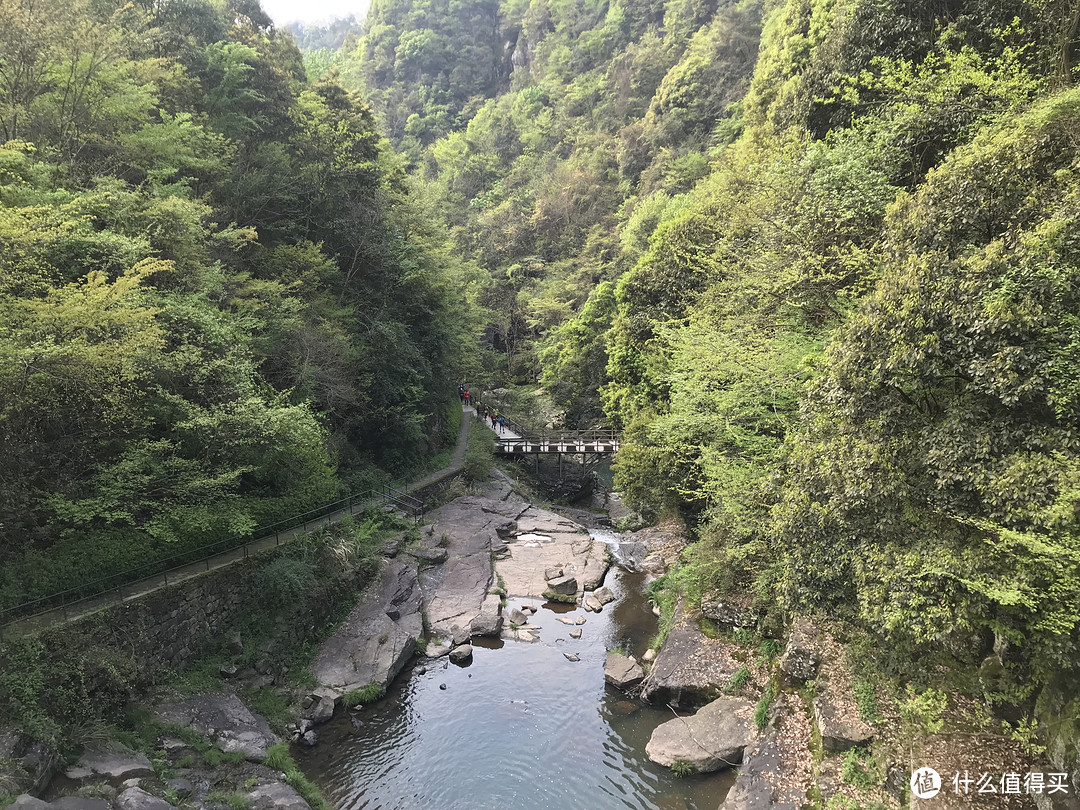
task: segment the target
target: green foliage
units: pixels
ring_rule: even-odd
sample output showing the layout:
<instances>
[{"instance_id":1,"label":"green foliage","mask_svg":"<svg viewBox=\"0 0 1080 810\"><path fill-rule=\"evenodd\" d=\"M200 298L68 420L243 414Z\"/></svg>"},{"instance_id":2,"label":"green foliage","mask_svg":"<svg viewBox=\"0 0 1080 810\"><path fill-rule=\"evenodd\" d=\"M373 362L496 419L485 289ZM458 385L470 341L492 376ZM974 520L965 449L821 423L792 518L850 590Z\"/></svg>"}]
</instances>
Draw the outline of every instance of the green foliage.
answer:
<instances>
[{"instance_id":1,"label":"green foliage","mask_svg":"<svg viewBox=\"0 0 1080 810\"><path fill-rule=\"evenodd\" d=\"M841 776L844 782L862 791L869 791L881 785L884 781L883 764L878 758L869 756L868 752L859 748L852 748L845 752L842 759Z\"/></svg>"},{"instance_id":2,"label":"green foliage","mask_svg":"<svg viewBox=\"0 0 1080 810\"><path fill-rule=\"evenodd\" d=\"M1048 748L1044 745L1039 744L1040 738L1037 719L1024 717L1015 726L1006 721L1002 721L1002 729L1014 742L1018 743L1023 751L1030 756L1035 757L1043 755Z\"/></svg>"},{"instance_id":3,"label":"green foliage","mask_svg":"<svg viewBox=\"0 0 1080 810\"><path fill-rule=\"evenodd\" d=\"M12 101L0 114L0 206L0 436L6 455L0 478L0 608L94 581L134 566L147 565L323 505L341 495L341 484L404 473L445 440L441 403L469 348L470 322L456 316L462 262L448 258L445 240L382 143L369 109L330 80L304 87L299 53L254 7L242 14L197 0L179 19L171 6L45 2L12 2L0 10L2 91Z\"/></svg>"},{"instance_id":4,"label":"green foliage","mask_svg":"<svg viewBox=\"0 0 1080 810\"><path fill-rule=\"evenodd\" d=\"M313 810L331 810L331 806L317 786L305 777L292 757L289 751L289 743L281 742L267 749L267 757L263 764L272 769L283 772L286 776L286 782L300 794Z\"/></svg>"},{"instance_id":5,"label":"green foliage","mask_svg":"<svg viewBox=\"0 0 1080 810\"><path fill-rule=\"evenodd\" d=\"M745 685L749 682L751 674L749 669L744 665L737 670L731 677L727 685L724 689L724 693L730 695L739 694Z\"/></svg>"},{"instance_id":6,"label":"green foliage","mask_svg":"<svg viewBox=\"0 0 1080 810\"><path fill-rule=\"evenodd\" d=\"M936 689L927 689L921 693L912 686L907 685L907 698L899 703L901 728L900 732L902 740L910 747L914 748L926 735L939 733L945 725L942 716L947 704L946 694Z\"/></svg>"},{"instance_id":7,"label":"green foliage","mask_svg":"<svg viewBox=\"0 0 1080 810\"><path fill-rule=\"evenodd\" d=\"M484 426L474 421L469 428L468 442L465 457L464 474L469 482L483 482L488 480L494 467L495 434Z\"/></svg>"},{"instance_id":8,"label":"green foliage","mask_svg":"<svg viewBox=\"0 0 1080 810\"><path fill-rule=\"evenodd\" d=\"M873 683L863 680L856 680L853 686L853 692L859 714L862 719L869 723L877 723L881 722L876 689Z\"/></svg>"},{"instance_id":9,"label":"green foliage","mask_svg":"<svg viewBox=\"0 0 1080 810\"><path fill-rule=\"evenodd\" d=\"M260 689L248 689L243 692L243 697L246 704L253 712L265 718L275 733L284 736L288 726L295 718L295 713L289 702L274 690L270 688L262 688Z\"/></svg>"},{"instance_id":10,"label":"green foliage","mask_svg":"<svg viewBox=\"0 0 1080 810\"><path fill-rule=\"evenodd\" d=\"M208 793L205 800L208 804L215 805L225 805L234 810L247 810L250 803L247 797L243 794L236 792L213 791Z\"/></svg>"},{"instance_id":11,"label":"green foliage","mask_svg":"<svg viewBox=\"0 0 1080 810\"><path fill-rule=\"evenodd\" d=\"M342 702L346 707L351 708L356 706L374 702L382 698L385 694L385 687L381 684L372 683L360 688L348 691L342 697Z\"/></svg>"},{"instance_id":12,"label":"green foliage","mask_svg":"<svg viewBox=\"0 0 1080 810\"><path fill-rule=\"evenodd\" d=\"M677 759L672 764L670 769L673 775L680 778L684 778L692 775L697 772L693 764L685 760Z\"/></svg>"},{"instance_id":13,"label":"green foliage","mask_svg":"<svg viewBox=\"0 0 1080 810\"><path fill-rule=\"evenodd\" d=\"M769 681L766 686L754 712L754 720L756 725L759 729L764 730L768 724L770 707L777 694L775 682Z\"/></svg>"}]
</instances>

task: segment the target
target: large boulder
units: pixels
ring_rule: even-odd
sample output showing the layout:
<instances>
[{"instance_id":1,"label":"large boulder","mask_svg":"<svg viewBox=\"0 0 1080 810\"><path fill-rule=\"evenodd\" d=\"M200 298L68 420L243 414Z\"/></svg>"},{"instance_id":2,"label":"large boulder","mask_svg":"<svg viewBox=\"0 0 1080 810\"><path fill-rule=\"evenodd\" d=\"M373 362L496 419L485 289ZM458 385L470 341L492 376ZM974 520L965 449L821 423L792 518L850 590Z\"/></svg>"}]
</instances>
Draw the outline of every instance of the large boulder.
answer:
<instances>
[{"instance_id":1,"label":"large boulder","mask_svg":"<svg viewBox=\"0 0 1080 810\"><path fill-rule=\"evenodd\" d=\"M118 788L126 779L153 776L155 772L150 761L145 755L133 751L116 742L94 743L87 746L76 765L65 771L65 777L74 782L79 783L90 781L106 781Z\"/></svg>"},{"instance_id":2,"label":"large boulder","mask_svg":"<svg viewBox=\"0 0 1080 810\"><path fill-rule=\"evenodd\" d=\"M501 630L503 621L501 598L496 595L488 595L481 605L480 613L470 622L470 632L476 636L498 636Z\"/></svg>"},{"instance_id":3,"label":"large boulder","mask_svg":"<svg viewBox=\"0 0 1080 810\"><path fill-rule=\"evenodd\" d=\"M604 674L606 682L620 689L626 690L638 685L643 681L645 674L643 669L632 656L628 657L616 652L608 654L605 664Z\"/></svg>"},{"instance_id":4,"label":"large boulder","mask_svg":"<svg viewBox=\"0 0 1080 810\"><path fill-rule=\"evenodd\" d=\"M553 593L566 596L576 596L578 591L578 581L576 577L572 576L562 576L548 581L547 586Z\"/></svg>"},{"instance_id":5,"label":"large boulder","mask_svg":"<svg viewBox=\"0 0 1080 810\"><path fill-rule=\"evenodd\" d=\"M42 800L27 794L21 794L8 806L8 810L48 810L49 805Z\"/></svg>"},{"instance_id":6,"label":"large boulder","mask_svg":"<svg viewBox=\"0 0 1080 810\"><path fill-rule=\"evenodd\" d=\"M598 600L601 605L606 605L615 600L615 597L611 589L606 586L602 586L594 591L593 596Z\"/></svg>"},{"instance_id":7,"label":"large boulder","mask_svg":"<svg viewBox=\"0 0 1080 810\"><path fill-rule=\"evenodd\" d=\"M798 810L800 804L792 802L792 796L785 796L780 788L784 780L781 753L776 741L776 734L774 730L746 751L735 782L719 810Z\"/></svg>"},{"instance_id":8,"label":"large boulder","mask_svg":"<svg viewBox=\"0 0 1080 810\"><path fill-rule=\"evenodd\" d=\"M286 784L278 782L257 787L247 794L248 802L248 810L310 810L310 806L295 789Z\"/></svg>"},{"instance_id":9,"label":"large boulder","mask_svg":"<svg viewBox=\"0 0 1080 810\"><path fill-rule=\"evenodd\" d=\"M248 761L261 762L266 759L268 749L280 741L263 718L252 713L235 694L209 694L190 697L184 700L159 706L156 713L163 722L192 728L210 739L223 753L240 752Z\"/></svg>"},{"instance_id":10,"label":"large boulder","mask_svg":"<svg viewBox=\"0 0 1080 810\"><path fill-rule=\"evenodd\" d=\"M313 726L320 726L330 721L334 714L337 702L337 696L333 691L325 688L319 688L304 697L301 702L301 717Z\"/></svg>"},{"instance_id":11,"label":"large boulder","mask_svg":"<svg viewBox=\"0 0 1080 810\"><path fill-rule=\"evenodd\" d=\"M121 793L115 801L115 810L176 810L175 806L163 799L153 795L136 786L129 788Z\"/></svg>"},{"instance_id":12,"label":"large boulder","mask_svg":"<svg viewBox=\"0 0 1080 810\"><path fill-rule=\"evenodd\" d=\"M388 685L412 656L423 630L421 614L422 595L415 567L398 560L385 562L376 586L370 589L331 636L319 648L311 664L312 673L319 684L328 688L335 697L370 684Z\"/></svg>"},{"instance_id":13,"label":"large boulder","mask_svg":"<svg viewBox=\"0 0 1080 810\"><path fill-rule=\"evenodd\" d=\"M662 705L669 704L686 708L706 703L720 696L733 675L742 665L732 657L722 640L708 638L701 632L696 623L687 618L684 605L678 605L672 625L648 675L642 685L642 698L647 702Z\"/></svg>"},{"instance_id":14,"label":"large boulder","mask_svg":"<svg viewBox=\"0 0 1080 810\"><path fill-rule=\"evenodd\" d=\"M715 622L724 629L747 628L756 626L761 616L759 612L754 610L751 605L752 599L747 595L735 593L720 594L716 592L704 595L701 601L700 608L702 616Z\"/></svg>"},{"instance_id":15,"label":"large boulder","mask_svg":"<svg viewBox=\"0 0 1080 810\"><path fill-rule=\"evenodd\" d=\"M813 703L815 718L825 751L837 753L868 744L875 736L872 728L860 719L850 697L838 694L829 678L822 674L817 680Z\"/></svg>"},{"instance_id":16,"label":"large boulder","mask_svg":"<svg viewBox=\"0 0 1080 810\"><path fill-rule=\"evenodd\" d=\"M792 680L803 681L816 678L820 663L820 644L817 630L809 620L803 617L796 617L793 623L786 648L779 661L779 669Z\"/></svg>"},{"instance_id":17,"label":"large boulder","mask_svg":"<svg viewBox=\"0 0 1080 810\"><path fill-rule=\"evenodd\" d=\"M744 750L752 743L757 735L753 722L754 705L745 699L733 697L722 697L704 706L693 716L681 717L665 722L655 729L646 747L646 754L652 762L669 767L678 761L686 762L698 773L710 772L737 765L742 762Z\"/></svg>"},{"instance_id":18,"label":"large boulder","mask_svg":"<svg viewBox=\"0 0 1080 810\"><path fill-rule=\"evenodd\" d=\"M471 645L466 644L453 648L449 654L450 659L452 663L463 665L470 661L473 655L473 649Z\"/></svg>"}]
</instances>

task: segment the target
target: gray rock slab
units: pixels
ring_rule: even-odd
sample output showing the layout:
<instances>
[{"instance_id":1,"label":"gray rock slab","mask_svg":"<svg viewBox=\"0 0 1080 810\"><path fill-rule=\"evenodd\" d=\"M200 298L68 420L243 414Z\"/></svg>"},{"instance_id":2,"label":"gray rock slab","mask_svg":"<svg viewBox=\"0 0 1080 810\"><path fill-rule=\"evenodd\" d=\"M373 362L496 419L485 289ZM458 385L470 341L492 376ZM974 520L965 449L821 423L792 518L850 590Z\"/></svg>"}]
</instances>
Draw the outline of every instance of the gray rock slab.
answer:
<instances>
[{"instance_id":1,"label":"gray rock slab","mask_svg":"<svg viewBox=\"0 0 1080 810\"><path fill-rule=\"evenodd\" d=\"M604 674L606 682L620 689L629 689L641 683L645 676L644 670L633 657L624 656L620 653L609 653L605 662Z\"/></svg>"},{"instance_id":2,"label":"gray rock slab","mask_svg":"<svg viewBox=\"0 0 1080 810\"><path fill-rule=\"evenodd\" d=\"M257 787L248 794L249 810L310 810L310 806L295 789L284 783L277 782Z\"/></svg>"},{"instance_id":3,"label":"gray rock slab","mask_svg":"<svg viewBox=\"0 0 1080 810\"><path fill-rule=\"evenodd\" d=\"M590 594L583 599L583 608L587 611L600 613L603 609L603 605L594 595Z\"/></svg>"},{"instance_id":4,"label":"gray rock slab","mask_svg":"<svg viewBox=\"0 0 1080 810\"><path fill-rule=\"evenodd\" d=\"M798 810L799 805L783 800L777 787L783 780L781 754L775 739L775 732L771 732L745 751L737 777L720 810Z\"/></svg>"},{"instance_id":5,"label":"gray rock slab","mask_svg":"<svg viewBox=\"0 0 1080 810\"><path fill-rule=\"evenodd\" d=\"M471 660L473 653L473 649L471 645L466 644L454 648L449 654L450 661L456 664L463 664Z\"/></svg>"},{"instance_id":6,"label":"gray rock slab","mask_svg":"<svg viewBox=\"0 0 1080 810\"><path fill-rule=\"evenodd\" d=\"M123 791L115 800L115 810L176 810L174 805L161 798L155 796L136 786Z\"/></svg>"},{"instance_id":7,"label":"gray rock slab","mask_svg":"<svg viewBox=\"0 0 1080 810\"><path fill-rule=\"evenodd\" d=\"M20 794L9 807L8 810L47 810L49 804L28 794Z\"/></svg>"},{"instance_id":8,"label":"gray rock slab","mask_svg":"<svg viewBox=\"0 0 1080 810\"><path fill-rule=\"evenodd\" d=\"M95 798L89 798L77 796L65 796L54 800L48 804L52 810L111 810L110 804L103 799Z\"/></svg>"},{"instance_id":9,"label":"gray rock slab","mask_svg":"<svg viewBox=\"0 0 1080 810\"><path fill-rule=\"evenodd\" d=\"M330 689L337 695L375 683L387 687L413 654L422 631L421 604L421 591L414 567L398 560L385 562L377 580L329 639L320 646L311 664L311 671L319 684Z\"/></svg>"},{"instance_id":10,"label":"gray rock slab","mask_svg":"<svg viewBox=\"0 0 1080 810\"><path fill-rule=\"evenodd\" d=\"M669 767L679 760L687 762L699 773L706 773L737 765L742 762L744 750L754 742L757 732L752 719L754 704L741 698L722 697L704 706L693 716L677 718L663 723L654 730L646 747L646 755L655 763Z\"/></svg>"},{"instance_id":11,"label":"gray rock slab","mask_svg":"<svg viewBox=\"0 0 1080 810\"><path fill-rule=\"evenodd\" d=\"M641 697L648 702L661 705L669 703L675 706L688 707L705 703L721 695L731 676L742 665L725 652L722 642L706 638L695 622L686 617L684 605L678 605L671 630L669 631L648 675L643 683Z\"/></svg>"},{"instance_id":12,"label":"gray rock slab","mask_svg":"<svg viewBox=\"0 0 1080 810\"><path fill-rule=\"evenodd\" d=\"M77 783L93 780L104 780L115 786L119 786L127 779L154 775L153 765L145 755L132 751L117 743L97 743L88 745L76 765L65 772L66 777Z\"/></svg>"},{"instance_id":13,"label":"gray rock slab","mask_svg":"<svg viewBox=\"0 0 1080 810\"><path fill-rule=\"evenodd\" d=\"M496 595L487 595L481 605L480 612L470 623L471 634L478 636L497 636L501 631L503 620L501 598Z\"/></svg>"},{"instance_id":14,"label":"gray rock slab","mask_svg":"<svg viewBox=\"0 0 1080 810\"><path fill-rule=\"evenodd\" d=\"M190 697L181 701L164 704L157 708L157 714L164 722L192 728L207 737L223 752L240 752L248 761L259 762L265 761L267 749L281 741L270 728L265 719L252 713L236 695L209 694Z\"/></svg>"},{"instance_id":15,"label":"gray rock slab","mask_svg":"<svg viewBox=\"0 0 1080 810\"><path fill-rule=\"evenodd\" d=\"M550 587L545 575L554 573L553 569L562 568L564 576L571 576L577 581L573 593L568 592L563 595L580 598L588 582L602 576L607 567L606 545L599 542L595 543L582 527L563 516L531 506L518 519L519 536L509 543L509 557L498 560L496 566L510 595L533 598L541 598ZM544 537L542 542L526 538Z\"/></svg>"},{"instance_id":16,"label":"gray rock slab","mask_svg":"<svg viewBox=\"0 0 1080 810\"><path fill-rule=\"evenodd\" d=\"M595 590L592 595L599 601L601 605L605 605L614 601L615 597L612 591L606 585Z\"/></svg>"},{"instance_id":17,"label":"gray rock slab","mask_svg":"<svg viewBox=\"0 0 1080 810\"><path fill-rule=\"evenodd\" d=\"M492 549L502 542L497 531L527 508L527 504L514 497L504 501L473 497L460 497L436 510L430 515L438 524L447 542L448 560L433 576L425 576L424 590L426 610L430 629L438 635L450 636L454 625L468 627L480 615L487 592L494 578L491 557Z\"/></svg>"},{"instance_id":18,"label":"gray rock slab","mask_svg":"<svg viewBox=\"0 0 1080 810\"><path fill-rule=\"evenodd\" d=\"M855 747L865 745L872 741L875 735L873 729L856 715L839 707L831 681L822 675L817 681L813 703L815 718L821 737L823 748L827 751L836 753L843 752Z\"/></svg>"}]
</instances>

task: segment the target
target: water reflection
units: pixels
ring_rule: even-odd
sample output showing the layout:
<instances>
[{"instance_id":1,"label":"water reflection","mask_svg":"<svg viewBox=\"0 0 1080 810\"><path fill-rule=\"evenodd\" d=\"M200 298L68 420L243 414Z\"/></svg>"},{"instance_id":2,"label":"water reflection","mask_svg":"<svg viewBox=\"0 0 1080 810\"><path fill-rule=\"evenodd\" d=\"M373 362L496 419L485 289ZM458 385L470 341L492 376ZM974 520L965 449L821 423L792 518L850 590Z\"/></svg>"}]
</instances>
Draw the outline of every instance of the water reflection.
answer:
<instances>
[{"instance_id":1,"label":"water reflection","mask_svg":"<svg viewBox=\"0 0 1080 810\"><path fill-rule=\"evenodd\" d=\"M641 593L643 575L612 570L607 583L619 598L601 614L575 613L588 617L580 640L568 637L572 628L556 621L556 611L533 601L540 609L530 621L542 627L539 642L475 646L472 665L462 668L442 659L398 676L385 699L356 713L357 729L342 712L321 733L317 749L295 752L305 773L319 784L338 810L564 810L568 807L717 810L733 780L731 773L678 779L646 759L643 749L654 727L672 717L671 710L643 707L603 683L603 667L607 649L626 645L640 657L657 625ZM579 655L579 662L566 661L565 651ZM517 599L509 607L529 601Z\"/></svg>"}]
</instances>

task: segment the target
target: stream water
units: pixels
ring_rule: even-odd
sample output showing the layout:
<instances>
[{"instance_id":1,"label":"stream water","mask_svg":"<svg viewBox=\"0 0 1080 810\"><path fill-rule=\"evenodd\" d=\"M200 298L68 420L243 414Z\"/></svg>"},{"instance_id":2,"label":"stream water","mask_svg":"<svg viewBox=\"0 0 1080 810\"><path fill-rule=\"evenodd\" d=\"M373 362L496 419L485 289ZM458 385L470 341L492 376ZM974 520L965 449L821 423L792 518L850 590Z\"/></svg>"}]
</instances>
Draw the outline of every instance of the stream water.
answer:
<instances>
[{"instance_id":1,"label":"stream water","mask_svg":"<svg viewBox=\"0 0 1080 810\"><path fill-rule=\"evenodd\" d=\"M650 763L643 752L653 728L674 716L670 709L644 707L604 683L603 670L607 649L624 648L641 658L657 625L643 594L644 576L615 566L605 582L618 597L600 615L536 600L511 599L506 611L527 602L540 607L531 622L542 627L539 643L492 640L475 648L471 664L462 668L443 659L418 663L398 676L384 699L357 712L358 729L342 711L321 731L319 747L295 752L302 770L321 787L337 810L563 810L580 807L598 810L638 809L717 810L734 780L731 773L675 778L668 769ZM558 621L559 615L587 617L581 640L568 637L572 628ZM610 542L618 558L618 536L596 531L595 538ZM563 653L577 653L579 662L568 661Z\"/></svg>"}]
</instances>

